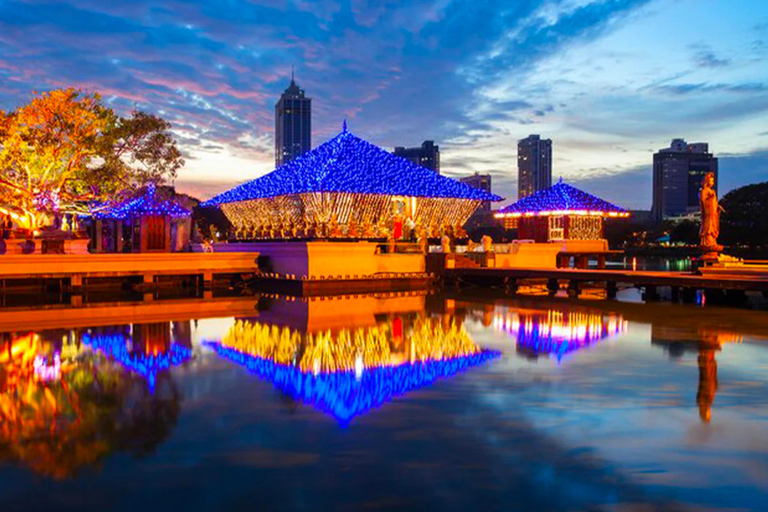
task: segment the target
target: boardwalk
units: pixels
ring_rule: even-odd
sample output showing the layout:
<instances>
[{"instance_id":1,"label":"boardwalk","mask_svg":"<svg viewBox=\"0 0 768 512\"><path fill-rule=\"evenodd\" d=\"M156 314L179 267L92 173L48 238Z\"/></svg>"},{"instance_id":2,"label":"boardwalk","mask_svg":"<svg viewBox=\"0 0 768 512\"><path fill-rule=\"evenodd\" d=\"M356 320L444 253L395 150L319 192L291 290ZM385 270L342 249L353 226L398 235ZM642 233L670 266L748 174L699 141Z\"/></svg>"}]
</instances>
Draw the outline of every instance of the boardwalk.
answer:
<instances>
[{"instance_id":1,"label":"boardwalk","mask_svg":"<svg viewBox=\"0 0 768 512\"><path fill-rule=\"evenodd\" d=\"M604 286L609 297L614 297L621 286L637 287L644 290L647 299L658 299L658 287L670 287L673 300L692 300L691 296L698 290L721 290L738 297L745 292L762 292L768 295L768 278L749 278L742 276L705 276L679 272L612 270L507 268L456 268L445 270L443 277L448 283L504 287L510 291L515 292L518 286L535 283L546 283L550 292L555 292L565 283L569 291L576 294L583 288L589 286Z\"/></svg>"}]
</instances>

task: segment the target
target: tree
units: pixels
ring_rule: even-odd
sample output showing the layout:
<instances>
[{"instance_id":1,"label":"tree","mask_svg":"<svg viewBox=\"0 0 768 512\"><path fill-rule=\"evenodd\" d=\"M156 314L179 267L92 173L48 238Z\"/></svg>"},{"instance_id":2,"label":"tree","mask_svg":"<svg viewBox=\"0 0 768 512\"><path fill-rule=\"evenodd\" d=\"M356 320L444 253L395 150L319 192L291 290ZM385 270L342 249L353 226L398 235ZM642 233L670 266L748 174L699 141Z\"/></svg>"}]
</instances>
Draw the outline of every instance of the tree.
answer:
<instances>
[{"instance_id":1,"label":"tree","mask_svg":"<svg viewBox=\"0 0 768 512\"><path fill-rule=\"evenodd\" d=\"M693 246L697 246L699 243L699 233L700 223L689 220L683 220L675 224L670 233L670 242Z\"/></svg>"},{"instance_id":2,"label":"tree","mask_svg":"<svg viewBox=\"0 0 768 512\"><path fill-rule=\"evenodd\" d=\"M175 175L184 162L170 132L168 122L156 116L136 111L127 118L120 117L103 105L99 94L86 94L74 89L66 89L37 94L30 103L0 117L0 212L11 213L22 226L33 229L43 226L59 213L82 212L87 209L88 202L114 198L130 193L149 183L159 183Z\"/></svg>"},{"instance_id":3,"label":"tree","mask_svg":"<svg viewBox=\"0 0 768 512\"><path fill-rule=\"evenodd\" d=\"M720 204L725 211L721 214L720 242L729 246L745 246L751 250L768 247L768 182L745 186L731 191L722 198Z\"/></svg>"}]
</instances>

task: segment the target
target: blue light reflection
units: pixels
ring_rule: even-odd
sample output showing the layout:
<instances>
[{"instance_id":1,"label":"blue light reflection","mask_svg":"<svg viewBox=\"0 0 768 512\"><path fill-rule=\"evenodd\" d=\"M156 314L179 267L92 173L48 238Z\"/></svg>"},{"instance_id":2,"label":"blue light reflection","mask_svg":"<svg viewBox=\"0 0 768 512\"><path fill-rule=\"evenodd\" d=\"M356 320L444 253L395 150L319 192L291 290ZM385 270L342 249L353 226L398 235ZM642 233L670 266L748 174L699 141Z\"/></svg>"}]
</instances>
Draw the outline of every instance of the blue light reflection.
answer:
<instances>
[{"instance_id":1,"label":"blue light reflection","mask_svg":"<svg viewBox=\"0 0 768 512\"><path fill-rule=\"evenodd\" d=\"M205 344L214 349L218 355L244 367L261 378L268 381L295 399L312 406L336 418L342 426L347 426L352 419L410 391L429 385L439 378L449 378L460 372L485 363L501 355L495 351L481 351L474 354L448 359L365 369L359 373L352 371L321 373L316 375L303 372L295 367L279 364L269 360L249 355L214 342L209 342Z\"/></svg>"}]
</instances>

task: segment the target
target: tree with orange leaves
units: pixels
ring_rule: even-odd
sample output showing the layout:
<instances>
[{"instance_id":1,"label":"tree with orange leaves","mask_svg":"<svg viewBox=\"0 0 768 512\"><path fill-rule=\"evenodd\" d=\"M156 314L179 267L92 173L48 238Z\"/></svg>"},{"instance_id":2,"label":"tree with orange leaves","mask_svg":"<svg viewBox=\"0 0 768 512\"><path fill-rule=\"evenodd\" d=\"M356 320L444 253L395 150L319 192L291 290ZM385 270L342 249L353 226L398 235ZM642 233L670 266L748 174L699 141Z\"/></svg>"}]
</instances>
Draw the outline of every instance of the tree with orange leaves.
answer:
<instances>
[{"instance_id":1,"label":"tree with orange leaves","mask_svg":"<svg viewBox=\"0 0 768 512\"><path fill-rule=\"evenodd\" d=\"M156 116L136 111L126 118L120 117L103 104L98 94L87 94L71 88L36 94L31 102L7 114L0 113L0 212L9 213L24 227L36 229L47 224L58 214L84 212L89 202L130 193L150 183L159 183L173 176L184 163L170 131L170 123Z\"/></svg>"}]
</instances>

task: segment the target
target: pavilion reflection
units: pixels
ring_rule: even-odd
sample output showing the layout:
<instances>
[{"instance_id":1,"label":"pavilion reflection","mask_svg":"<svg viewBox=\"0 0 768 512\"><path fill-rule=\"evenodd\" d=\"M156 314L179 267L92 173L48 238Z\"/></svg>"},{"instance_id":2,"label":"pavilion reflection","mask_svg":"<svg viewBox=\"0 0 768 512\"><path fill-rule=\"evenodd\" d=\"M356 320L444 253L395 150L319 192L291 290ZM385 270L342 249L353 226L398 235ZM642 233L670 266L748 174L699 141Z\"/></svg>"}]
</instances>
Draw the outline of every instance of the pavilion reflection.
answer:
<instances>
[{"instance_id":1,"label":"pavilion reflection","mask_svg":"<svg viewBox=\"0 0 768 512\"><path fill-rule=\"evenodd\" d=\"M0 461L9 461L25 465L38 473L56 478L71 478L83 468L96 465L114 451L124 451L139 455L152 452L170 433L175 426L180 409L181 397L169 375L159 381L146 379L147 373L125 365L127 360L135 364L140 359L113 357L121 352L115 348L119 343L130 343L120 333L143 332L143 326L111 327L108 335L94 330L80 331L51 330L47 331L0 333ZM164 347L156 342L156 337L148 336L137 344L143 353L150 353L158 360L173 352L172 347L164 353ZM151 368L150 359L145 358L146 368ZM136 350L126 350L126 354L137 354Z\"/></svg>"},{"instance_id":2,"label":"pavilion reflection","mask_svg":"<svg viewBox=\"0 0 768 512\"><path fill-rule=\"evenodd\" d=\"M103 354L110 360L133 372L143 376L147 381L150 391L154 391L159 374L192 358L191 334L188 322L166 322L95 328L80 333L80 342Z\"/></svg>"},{"instance_id":3,"label":"pavilion reflection","mask_svg":"<svg viewBox=\"0 0 768 512\"><path fill-rule=\"evenodd\" d=\"M541 355L546 355L560 361L568 354L596 344L610 337L626 331L628 323L619 315L567 310L509 309L502 308L495 313L493 319L493 326L498 330L512 334L516 338L517 352L530 358L537 358Z\"/></svg>"},{"instance_id":4,"label":"pavilion reflection","mask_svg":"<svg viewBox=\"0 0 768 512\"><path fill-rule=\"evenodd\" d=\"M695 327L677 327L659 326L653 325L652 330L652 344L663 347L669 353L671 358L678 359L691 352L696 353L699 372L699 376L696 400L702 422L709 423L711 419L714 402L718 387L718 375L716 353L721 350L723 343L742 343L742 338L739 334L725 331L717 331L710 329L699 329Z\"/></svg>"},{"instance_id":5,"label":"pavilion reflection","mask_svg":"<svg viewBox=\"0 0 768 512\"><path fill-rule=\"evenodd\" d=\"M446 316L431 316L425 310L424 295L410 295L379 297L370 296L334 298L326 300L300 301L289 299L276 299L256 318L237 320L221 341L208 343L219 355L245 367L295 400L312 406L333 416L344 426L354 418L399 396L488 361L500 353L482 350L470 337L460 322Z\"/></svg>"}]
</instances>

